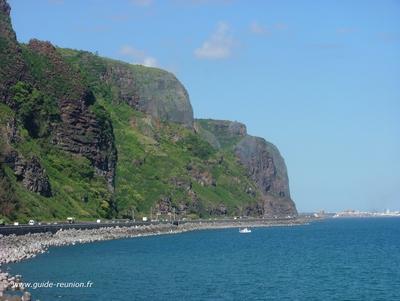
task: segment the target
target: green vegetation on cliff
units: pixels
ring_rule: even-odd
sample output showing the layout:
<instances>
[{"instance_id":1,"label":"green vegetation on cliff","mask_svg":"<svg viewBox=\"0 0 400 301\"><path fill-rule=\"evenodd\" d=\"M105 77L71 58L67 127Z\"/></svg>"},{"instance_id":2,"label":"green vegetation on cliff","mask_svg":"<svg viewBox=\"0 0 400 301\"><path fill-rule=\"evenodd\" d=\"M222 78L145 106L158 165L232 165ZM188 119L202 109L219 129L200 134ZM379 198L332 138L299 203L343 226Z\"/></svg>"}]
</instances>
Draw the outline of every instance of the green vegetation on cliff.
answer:
<instances>
[{"instance_id":1,"label":"green vegetation on cliff","mask_svg":"<svg viewBox=\"0 0 400 301\"><path fill-rule=\"evenodd\" d=\"M110 114L113 122L118 154L118 161L116 173L115 192L120 217L129 217L133 209L136 213L148 215L149 213L165 215L172 210L183 216L197 216L201 217L224 214L223 206L231 214L239 214L240 206L252 205L255 201L252 197L245 193L246 187L252 185L245 175L244 169L234 163L234 158L220 159L223 154L214 149L191 130L177 124L169 123L160 123L124 104L113 105L109 102L102 100L102 104Z\"/></svg>"},{"instance_id":2,"label":"green vegetation on cliff","mask_svg":"<svg viewBox=\"0 0 400 301\"><path fill-rule=\"evenodd\" d=\"M279 212L280 192L284 192L287 202L291 201L287 184L286 167L277 150L263 145L259 147L249 140L245 126L237 122L210 120L195 120L187 91L174 75L161 69L139 66L100 57L90 52L56 48L48 42L32 40L26 45L17 42L9 20L9 7L4 0L0 0L0 61L2 65L0 84L0 218L25 221L31 218L39 220L57 220L72 216L80 219L109 218L121 218L147 216L166 218L173 214L188 218L216 216L250 215L254 216L287 214L296 213L294 205ZM243 154L250 150L253 158L243 158ZM271 190L266 194L265 182ZM257 162L253 157L261 157Z\"/></svg>"}]
</instances>

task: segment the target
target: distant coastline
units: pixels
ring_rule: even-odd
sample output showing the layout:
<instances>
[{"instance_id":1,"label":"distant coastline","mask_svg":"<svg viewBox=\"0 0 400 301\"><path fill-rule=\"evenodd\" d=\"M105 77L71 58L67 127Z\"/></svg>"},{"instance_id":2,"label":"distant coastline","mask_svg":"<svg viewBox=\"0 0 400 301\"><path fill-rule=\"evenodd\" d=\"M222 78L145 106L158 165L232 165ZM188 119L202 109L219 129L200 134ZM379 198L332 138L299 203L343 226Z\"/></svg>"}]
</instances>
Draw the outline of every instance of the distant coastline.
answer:
<instances>
[{"instance_id":1,"label":"distant coastline","mask_svg":"<svg viewBox=\"0 0 400 301\"><path fill-rule=\"evenodd\" d=\"M400 217L400 211L393 211L387 210L383 212L371 212L367 211L351 210L347 210L345 211L339 212L334 215L333 214L333 218L349 218L354 217L358 218L375 217Z\"/></svg>"}]
</instances>

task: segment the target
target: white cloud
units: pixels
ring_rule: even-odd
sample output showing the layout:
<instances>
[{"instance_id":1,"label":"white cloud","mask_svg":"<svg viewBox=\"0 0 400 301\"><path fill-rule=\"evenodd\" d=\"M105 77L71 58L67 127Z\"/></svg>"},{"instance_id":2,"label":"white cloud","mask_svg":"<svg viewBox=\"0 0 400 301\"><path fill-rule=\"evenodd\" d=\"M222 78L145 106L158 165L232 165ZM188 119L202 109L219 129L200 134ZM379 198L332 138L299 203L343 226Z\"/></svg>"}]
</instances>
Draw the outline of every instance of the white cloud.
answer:
<instances>
[{"instance_id":1,"label":"white cloud","mask_svg":"<svg viewBox=\"0 0 400 301\"><path fill-rule=\"evenodd\" d=\"M143 64L144 66L153 67L157 67L158 65L157 60L155 58L151 57L148 56L143 59Z\"/></svg>"},{"instance_id":2,"label":"white cloud","mask_svg":"<svg viewBox=\"0 0 400 301\"><path fill-rule=\"evenodd\" d=\"M270 31L264 26L255 21L253 21L250 25L250 32L254 34L261 35L265 35L270 34Z\"/></svg>"},{"instance_id":3,"label":"white cloud","mask_svg":"<svg viewBox=\"0 0 400 301\"><path fill-rule=\"evenodd\" d=\"M158 65L157 59L151 56L150 56L145 52L141 50L139 50L131 46L127 45L126 45L122 47L121 48L119 52L123 55L129 57L134 60L133 61L134 63L143 65L149 67L157 67Z\"/></svg>"},{"instance_id":4,"label":"white cloud","mask_svg":"<svg viewBox=\"0 0 400 301\"><path fill-rule=\"evenodd\" d=\"M203 43L201 47L195 49L194 53L197 58L204 59L224 59L230 57L232 50L234 46L234 41L231 34L229 25L221 21L217 26L216 31Z\"/></svg>"}]
</instances>

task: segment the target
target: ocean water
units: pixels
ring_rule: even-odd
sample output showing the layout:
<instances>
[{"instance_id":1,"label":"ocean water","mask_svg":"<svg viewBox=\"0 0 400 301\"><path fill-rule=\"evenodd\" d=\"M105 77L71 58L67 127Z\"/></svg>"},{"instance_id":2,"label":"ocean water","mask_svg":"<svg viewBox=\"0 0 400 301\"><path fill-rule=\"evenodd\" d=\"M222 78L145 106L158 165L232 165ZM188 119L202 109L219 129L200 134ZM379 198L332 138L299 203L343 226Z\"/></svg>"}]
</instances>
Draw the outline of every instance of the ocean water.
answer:
<instances>
[{"instance_id":1,"label":"ocean water","mask_svg":"<svg viewBox=\"0 0 400 301\"><path fill-rule=\"evenodd\" d=\"M35 298L45 301L65 300L72 301L101 300L287 300L400 300L400 218L369 218L365 219L339 219L316 222L310 225L288 227L254 228L252 234L239 234L237 229L196 231L187 233L110 241L56 248L51 248L49 252L31 260L9 266L12 273L22 274L27 282L93 282L92 288L45 288L30 290Z\"/></svg>"}]
</instances>

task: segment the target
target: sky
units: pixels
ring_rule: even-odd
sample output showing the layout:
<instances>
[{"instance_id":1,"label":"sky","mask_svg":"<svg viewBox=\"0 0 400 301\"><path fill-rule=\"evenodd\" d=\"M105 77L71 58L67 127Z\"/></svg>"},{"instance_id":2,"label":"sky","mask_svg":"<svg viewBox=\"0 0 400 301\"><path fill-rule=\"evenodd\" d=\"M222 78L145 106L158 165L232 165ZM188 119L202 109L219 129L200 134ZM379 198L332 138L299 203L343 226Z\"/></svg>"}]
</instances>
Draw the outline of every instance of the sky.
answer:
<instances>
[{"instance_id":1,"label":"sky","mask_svg":"<svg viewBox=\"0 0 400 301\"><path fill-rule=\"evenodd\" d=\"M400 209L400 0L297 0L120 0L116 1L104 0L8 0L12 7L12 20L19 42L26 42L33 38L50 41L57 46L92 51L100 55L133 63L162 68L174 73L188 90L196 118L210 118L241 121L246 124L249 134L263 137L277 145L285 159L289 174L291 194L300 213L319 210L336 211L348 209L371 210Z\"/></svg>"}]
</instances>

